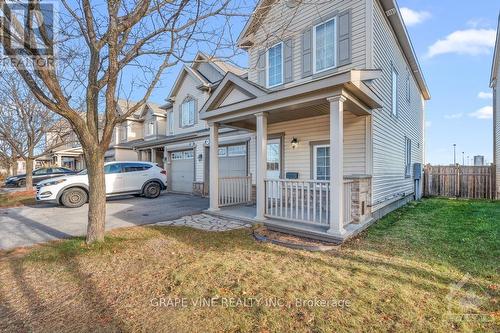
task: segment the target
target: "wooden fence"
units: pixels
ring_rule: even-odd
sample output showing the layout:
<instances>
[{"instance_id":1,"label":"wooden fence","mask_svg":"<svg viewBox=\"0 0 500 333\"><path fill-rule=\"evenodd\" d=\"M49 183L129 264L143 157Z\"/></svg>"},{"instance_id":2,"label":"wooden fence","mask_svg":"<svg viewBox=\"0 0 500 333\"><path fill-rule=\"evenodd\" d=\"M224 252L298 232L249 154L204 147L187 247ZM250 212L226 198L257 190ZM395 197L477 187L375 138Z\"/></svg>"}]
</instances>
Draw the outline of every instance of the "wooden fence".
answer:
<instances>
[{"instance_id":1,"label":"wooden fence","mask_svg":"<svg viewBox=\"0 0 500 333\"><path fill-rule=\"evenodd\" d=\"M424 169L424 196L433 196L452 197L480 199L495 199L496 191L495 180L495 168L493 165L489 166L438 166L426 165Z\"/></svg>"}]
</instances>

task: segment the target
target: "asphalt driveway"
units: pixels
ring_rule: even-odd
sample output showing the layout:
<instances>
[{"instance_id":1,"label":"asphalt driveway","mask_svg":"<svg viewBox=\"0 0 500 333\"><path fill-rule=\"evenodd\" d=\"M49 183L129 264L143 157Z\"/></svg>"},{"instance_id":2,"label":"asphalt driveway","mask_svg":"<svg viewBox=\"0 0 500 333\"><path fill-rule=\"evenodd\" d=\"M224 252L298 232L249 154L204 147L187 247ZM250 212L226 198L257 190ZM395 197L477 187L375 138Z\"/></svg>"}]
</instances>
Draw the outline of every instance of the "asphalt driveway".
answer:
<instances>
[{"instance_id":1,"label":"asphalt driveway","mask_svg":"<svg viewBox=\"0 0 500 333\"><path fill-rule=\"evenodd\" d=\"M70 209L46 203L39 203L35 205L14 208L0 209L0 249L9 249L22 246L27 246L52 240L84 235L87 227L87 205L76 209ZM147 224L177 219L183 216L197 214L208 207L208 199L188 195L164 194L158 198L150 200L144 198L126 197L108 199L106 228L107 230L115 228Z\"/></svg>"}]
</instances>

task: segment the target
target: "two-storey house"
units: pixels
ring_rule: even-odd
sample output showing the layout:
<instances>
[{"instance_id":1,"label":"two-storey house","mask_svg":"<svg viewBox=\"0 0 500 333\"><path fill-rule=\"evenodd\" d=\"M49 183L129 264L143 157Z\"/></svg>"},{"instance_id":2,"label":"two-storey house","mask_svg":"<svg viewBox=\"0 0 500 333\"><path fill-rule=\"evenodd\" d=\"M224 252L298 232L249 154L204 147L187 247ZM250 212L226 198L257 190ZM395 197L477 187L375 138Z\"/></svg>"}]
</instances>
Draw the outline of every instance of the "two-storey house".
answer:
<instances>
[{"instance_id":1,"label":"two-storey house","mask_svg":"<svg viewBox=\"0 0 500 333\"><path fill-rule=\"evenodd\" d=\"M496 198L500 200L500 80L499 76L500 70L500 15L499 17L496 42L493 60L492 71L490 81L490 87L493 91L493 164L495 165L496 179Z\"/></svg>"},{"instance_id":2,"label":"two-storey house","mask_svg":"<svg viewBox=\"0 0 500 333\"><path fill-rule=\"evenodd\" d=\"M210 131L210 211L222 215L261 221L274 229L322 239L343 240L355 234L383 215L420 195L421 179L421 166L424 161L424 106L430 95L398 7L394 0L308 1L260 0L239 37L237 44L248 52L249 68L247 77L226 73L201 110L201 119L208 122ZM220 180L218 174L220 160L217 155L220 130L225 128L250 130L256 133L255 155L248 159L254 163L256 206L232 206L240 203L242 179Z\"/></svg>"},{"instance_id":3,"label":"two-storey house","mask_svg":"<svg viewBox=\"0 0 500 333\"><path fill-rule=\"evenodd\" d=\"M176 79L166 100L167 104L160 106L166 114L166 120L165 137L154 140L142 142L134 145L142 160L159 162L162 156L165 162L164 166L167 172L169 192L189 193L203 195L208 194L208 161L210 141L207 122L199 118L199 112L223 78L228 72L237 77L246 77L246 72L234 65L208 56L199 52L190 64L183 65ZM256 145L250 143L255 136L250 134L245 130L227 128L221 130L218 154L220 161L219 176L224 177L241 177L249 181L250 168L247 151Z\"/></svg>"}]
</instances>

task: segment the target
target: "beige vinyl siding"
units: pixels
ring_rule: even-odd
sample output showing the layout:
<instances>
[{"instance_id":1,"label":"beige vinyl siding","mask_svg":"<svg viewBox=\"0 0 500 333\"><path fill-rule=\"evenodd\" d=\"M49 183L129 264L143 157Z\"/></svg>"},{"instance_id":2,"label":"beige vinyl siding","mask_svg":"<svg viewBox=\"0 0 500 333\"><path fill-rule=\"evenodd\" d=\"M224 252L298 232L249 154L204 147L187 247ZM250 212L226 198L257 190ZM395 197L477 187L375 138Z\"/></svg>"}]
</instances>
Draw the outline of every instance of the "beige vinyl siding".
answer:
<instances>
[{"instance_id":1,"label":"beige vinyl siding","mask_svg":"<svg viewBox=\"0 0 500 333\"><path fill-rule=\"evenodd\" d=\"M293 39L293 82L289 85L310 80L311 77L302 80L302 36L303 32L307 27L311 27L320 17L320 15L327 15L336 11L342 12L350 9L352 17L352 47L351 64L337 68L340 72L352 68L366 68L366 26L365 22L366 8L365 0L335 1L306 1L295 8L289 8L284 0L279 0L271 9L263 21L262 25L255 33L254 42L254 46L248 50L249 54L249 79L257 84L257 64L260 51L264 50L281 40L285 40L289 38Z\"/></svg>"},{"instance_id":2,"label":"beige vinyl siding","mask_svg":"<svg viewBox=\"0 0 500 333\"><path fill-rule=\"evenodd\" d=\"M187 133L208 128L206 121L199 121L199 111L206 101L208 97L208 93L195 88L200 84L189 75L185 75L180 87L175 97L175 101L173 106L174 118L174 134L180 134ZM183 102L189 95L196 99L196 103L197 107L195 114L196 119L194 126L183 128L180 127L180 106Z\"/></svg>"},{"instance_id":3,"label":"beige vinyl siding","mask_svg":"<svg viewBox=\"0 0 500 333\"><path fill-rule=\"evenodd\" d=\"M138 160L138 156L137 152L131 149L125 149L115 148L114 160L117 161L136 161Z\"/></svg>"},{"instance_id":4,"label":"beige vinyl siding","mask_svg":"<svg viewBox=\"0 0 500 333\"><path fill-rule=\"evenodd\" d=\"M127 137L128 141L137 140L143 138L143 125L141 122L131 121L127 121L128 126Z\"/></svg>"},{"instance_id":5,"label":"beige vinyl siding","mask_svg":"<svg viewBox=\"0 0 500 333\"><path fill-rule=\"evenodd\" d=\"M383 101L383 109L374 110L372 119L373 145L373 200L376 210L391 202L391 198L402 193L409 194L414 192L412 178L405 178L405 135L412 140L412 164L416 162L423 162L424 141L423 143L424 119L423 112L424 104L422 96L417 86L416 82L393 34L378 2L374 0L374 29L373 33L374 39L374 67L382 69L383 73L381 78L373 82L372 88ZM398 117L391 116L391 70L393 66L398 71ZM410 73L411 101L407 102L405 80Z\"/></svg>"},{"instance_id":6,"label":"beige vinyl siding","mask_svg":"<svg viewBox=\"0 0 500 333\"><path fill-rule=\"evenodd\" d=\"M273 124L269 125L268 131L269 135L284 133L284 173L289 172L298 172L300 179L312 179L311 160L312 153L311 148L311 143L325 141L329 141L329 116L326 115ZM366 117L358 117L346 111L344 114L344 175L362 174L366 174L366 143L365 128ZM298 140L298 147L293 150L290 143L295 136Z\"/></svg>"}]
</instances>

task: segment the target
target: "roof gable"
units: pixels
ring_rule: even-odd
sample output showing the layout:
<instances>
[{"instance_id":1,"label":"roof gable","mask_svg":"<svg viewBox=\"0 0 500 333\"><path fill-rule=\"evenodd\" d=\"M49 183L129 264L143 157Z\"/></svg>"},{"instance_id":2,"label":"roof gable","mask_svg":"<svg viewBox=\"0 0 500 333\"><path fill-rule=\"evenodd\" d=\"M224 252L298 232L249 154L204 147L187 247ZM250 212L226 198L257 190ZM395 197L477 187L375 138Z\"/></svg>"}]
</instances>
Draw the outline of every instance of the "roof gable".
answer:
<instances>
[{"instance_id":1,"label":"roof gable","mask_svg":"<svg viewBox=\"0 0 500 333\"><path fill-rule=\"evenodd\" d=\"M493 61L490 82L490 86L492 89L494 85L496 80L498 80L498 73L500 65L500 15L499 13L497 32Z\"/></svg>"}]
</instances>

